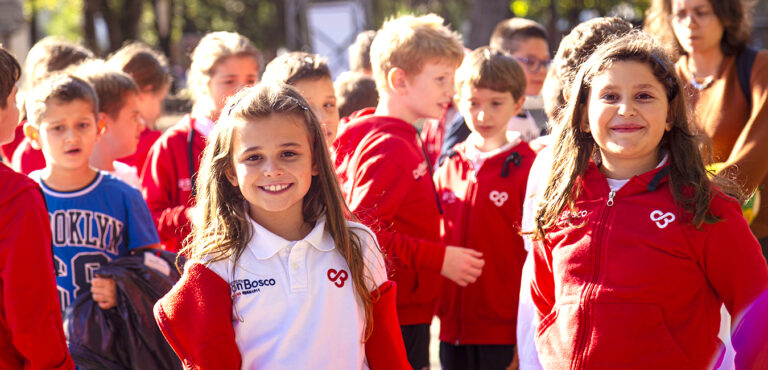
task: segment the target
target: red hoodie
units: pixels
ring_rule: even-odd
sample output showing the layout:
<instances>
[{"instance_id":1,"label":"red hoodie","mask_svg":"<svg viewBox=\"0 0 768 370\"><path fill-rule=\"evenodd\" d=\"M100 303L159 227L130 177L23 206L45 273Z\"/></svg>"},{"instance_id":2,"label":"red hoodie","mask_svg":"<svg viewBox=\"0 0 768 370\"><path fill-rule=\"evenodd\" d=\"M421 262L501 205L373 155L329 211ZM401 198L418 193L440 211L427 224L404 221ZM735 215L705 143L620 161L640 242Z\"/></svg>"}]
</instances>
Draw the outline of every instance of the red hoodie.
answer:
<instances>
[{"instance_id":1,"label":"red hoodie","mask_svg":"<svg viewBox=\"0 0 768 370\"><path fill-rule=\"evenodd\" d=\"M161 240L168 251L177 252L182 248L182 242L190 232L190 225L185 212L194 204L191 193L192 185L190 178L190 164L196 173L200 164L200 157L205 145L205 138L198 132L194 130L194 120L187 115L175 125L167 130L155 143L149 151L144 167L141 174L142 192L155 222ZM192 137L191 147L193 157L190 158L190 133Z\"/></svg>"},{"instance_id":2,"label":"red hoodie","mask_svg":"<svg viewBox=\"0 0 768 370\"><path fill-rule=\"evenodd\" d=\"M13 171L0 162L0 369L73 369L74 365L68 351L63 330L61 312L54 273L50 224L43 197L37 184L30 179Z\"/></svg>"},{"instance_id":3,"label":"red hoodie","mask_svg":"<svg viewBox=\"0 0 768 370\"><path fill-rule=\"evenodd\" d=\"M526 143L522 142L512 147L506 148L484 160L480 168L475 168L472 160L467 157L465 143L458 144L436 171L435 180L444 213L443 240L450 245L460 245L480 251L486 263L477 281L463 288L444 277L437 313L440 318L440 340L454 345L471 344L494 344L507 345L516 343L516 321L522 268L526 255L522 237L519 233L527 179L535 154Z\"/></svg>"},{"instance_id":4,"label":"red hoodie","mask_svg":"<svg viewBox=\"0 0 768 370\"><path fill-rule=\"evenodd\" d=\"M46 164L46 160L41 150L33 148L29 138L24 138L16 148L11 159L12 168L16 171L24 174L28 174L34 171L45 168Z\"/></svg>"},{"instance_id":5,"label":"red hoodie","mask_svg":"<svg viewBox=\"0 0 768 370\"><path fill-rule=\"evenodd\" d=\"M375 109L367 109L355 114L357 118L341 126L332 151L339 179L349 207L358 218L375 232L386 257L390 260L387 268L398 286L397 307L401 325L427 324L431 322L440 286L440 275L446 247L440 240L439 231L441 217L436 193L427 161L416 129L408 123L396 118L373 115Z\"/></svg>"},{"instance_id":6,"label":"red hoodie","mask_svg":"<svg viewBox=\"0 0 768 370\"><path fill-rule=\"evenodd\" d=\"M540 321L536 337L536 345L543 368L599 369L694 369L713 368L722 345L717 337L722 302L736 320L768 286L768 269L757 242L743 218L740 205L733 199L714 189L710 207L711 212L722 221L697 228L690 223L690 213L684 214L674 200L667 179L667 165L634 177L615 193L611 192L605 176L591 163L579 185L582 190L575 204L575 211L564 211L555 229L548 232L545 241L534 243L534 274L531 291ZM749 368L750 352L768 351L764 337L761 344L746 348L735 342L737 368Z\"/></svg>"}]
</instances>

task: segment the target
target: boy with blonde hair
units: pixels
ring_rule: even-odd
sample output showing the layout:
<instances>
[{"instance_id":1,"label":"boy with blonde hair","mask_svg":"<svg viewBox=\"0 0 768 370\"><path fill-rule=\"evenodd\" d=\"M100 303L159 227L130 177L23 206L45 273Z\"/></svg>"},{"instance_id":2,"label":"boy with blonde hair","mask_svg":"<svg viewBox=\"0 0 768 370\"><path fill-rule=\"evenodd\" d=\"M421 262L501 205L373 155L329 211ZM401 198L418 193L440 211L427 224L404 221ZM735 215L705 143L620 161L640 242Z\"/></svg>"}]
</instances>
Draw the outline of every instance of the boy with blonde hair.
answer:
<instances>
[{"instance_id":1,"label":"boy with blonde hair","mask_svg":"<svg viewBox=\"0 0 768 370\"><path fill-rule=\"evenodd\" d=\"M349 207L356 216L375 231L383 250L390 260L389 271L398 285L397 303L399 320L410 364L417 370L428 366L429 327L439 292L440 274L463 286L474 282L480 274L484 263L481 253L465 248L448 246L439 240L441 212L431 174L431 166L425 155L423 146L413 124L421 118L439 118L453 97L453 76L464 55L460 36L443 25L443 19L435 14L417 17L409 15L387 21L378 32L371 48L372 68L380 98L376 108L358 112L356 118L340 128L333 152L338 175Z\"/></svg>"},{"instance_id":2,"label":"boy with blonde hair","mask_svg":"<svg viewBox=\"0 0 768 370\"><path fill-rule=\"evenodd\" d=\"M102 265L116 258L127 255L130 250L145 247L159 247L159 240L149 211L139 191L110 175L92 168L89 161L101 129L97 122L99 99L91 84L79 78L68 74L56 74L40 83L29 93L26 106L28 119L23 131L36 149L42 150L46 160L46 168L31 173L30 178L40 183L48 208L53 239L53 252L62 312L79 296L90 291L93 299L103 310L116 306L115 280L97 277L94 272Z\"/></svg>"},{"instance_id":3,"label":"boy with blonde hair","mask_svg":"<svg viewBox=\"0 0 768 370\"><path fill-rule=\"evenodd\" d=\"M515 353L515 331L521 271L526 254L519 227L521 219L526 183L535 154L522 139L520 133L507 130L507 122L522 109L525 98L526 79L522 68L512 57L482 46L468 55L456 73L456 88L459 96L457 107L468 124L471 133L465 142L459 144L446 156L435 174L435 182L444 212L443 239L448 244L461 243L483 254L487 262L483 269L483 273L474 284L462 287L444 278L437 311L440 321L440 358L443 369L505 369L512 363Z\"/></svg>"}]
</instances>

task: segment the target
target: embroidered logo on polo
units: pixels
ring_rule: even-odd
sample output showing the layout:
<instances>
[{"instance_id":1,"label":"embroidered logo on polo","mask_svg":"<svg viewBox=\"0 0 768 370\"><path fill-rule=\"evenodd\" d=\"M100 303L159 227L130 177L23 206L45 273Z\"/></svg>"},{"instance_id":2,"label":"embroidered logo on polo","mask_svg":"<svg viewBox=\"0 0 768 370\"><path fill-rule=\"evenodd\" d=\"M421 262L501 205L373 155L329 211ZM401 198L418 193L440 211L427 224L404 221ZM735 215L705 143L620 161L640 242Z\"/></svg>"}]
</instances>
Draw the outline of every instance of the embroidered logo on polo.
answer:
<instances>
[{"instance_id":1,"label":"embroidered logo on polo","mask_svg":"<svg viewBox=\"0 0 768 370\"><path fill-rule=\"evenodd\" d=\"M247 295L256 293L260 292L262 288L274 286L276 285L276 280L273 278L266 279L240 279L232 281L230 285L233 297L241 295Z\"/></svg>"},{"instance_id":2,"label":"embroidered logo on polo","mask_svg":"<svg viewBox=\"0 0 768 370\"><path fill-rule=\"evenodd\" d=\"M338 271L334 269L328 269L327 275L330 281L334 283L337 287L341 288L344 286L345 282L348 278L348 273L342 269Z\"/></svg>"},{"instance_id":3,"label":"embroidered logo on polo","mask_svg":"<svg viewBox=\"0 0 768 370\"><path fill-rule=\"evenodd\" d=\"M491 190L489 197L492 202L498 207L500 207L507 201L509 197L507 192L501 192L494 190L492 192Z\"/></svg>"},{"instance_id":4,"label":"embroidered logo on polo","mask_svg":"<svg viewBox=\"0 0 768 370\"><path fill-rule=\"evenodd\" d=\"M658 227L662 229L667 227L671 222L675 221L675 215L670 212L663 213L663 212L659 210L655 210L650 213L650 217L651 221L655 222Z\"/></svg>"},{"instance_id":5,"label":"embroidered logo on polo","mask_svg":"<svg viewBox=\"0 0 768 370\"><path fill-rule=\"evenodd\" d=\"M426 161L421 163L420 163L417 168L412 171L413 173L414 179L416 180L426 175L428 170L428 166Z\"/></svg>"}]
</instances>

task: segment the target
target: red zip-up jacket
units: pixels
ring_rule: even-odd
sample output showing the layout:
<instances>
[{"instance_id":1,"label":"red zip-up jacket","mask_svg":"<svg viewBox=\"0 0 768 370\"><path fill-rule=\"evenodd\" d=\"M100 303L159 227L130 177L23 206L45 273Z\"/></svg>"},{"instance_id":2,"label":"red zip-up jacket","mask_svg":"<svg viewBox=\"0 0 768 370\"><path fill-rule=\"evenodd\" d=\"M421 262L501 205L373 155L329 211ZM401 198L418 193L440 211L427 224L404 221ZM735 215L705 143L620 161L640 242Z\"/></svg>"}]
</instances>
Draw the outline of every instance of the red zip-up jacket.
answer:
<instances>
[{"instance_id":1,"label":"red zip-up jacket","mask_svg":"<svg viewBox=\"0 0 768 370\"><path fill-rule=\"evenodd\" d=\"M240 369L242 360L235 338L235 333L232 324L232 300L230 285L214 272L201 264L195 263L187 269L179 282L161 299L154 305L154 316L164 336L182 361L185 369ZM365 351L368 364L371 369L405 369L410 368L408 363L395 309L396 284L388 280L373 292L373 304L372 317L374 324L370 337L365 341ZM301 348L297 348L297 355L301 356Z\"/></svg>"},{"instance_id":2,"label":"red zip-up jacket","mask_svg":"<svg viewBox=\"0 0 768 370\"><path fill-rule=\"evenodd\" d=\"M494 344L507 345L516 343L516 322L521 273L526 253L520 233L521 218L527 179L535 154L526 143L522 142L486 159L479 169L475 169L473 163L466 155L466 143L458 144L436 171L435 180L444 213L443 240L449 245L460 245L480 251L486 263L477 281L463 288L448 279L442 278L442 292L436 312L440 318L440 340L454 345L471 344Z\"/></svg>"},{"instance_id":3,"label":"red zip-up jacket","mask_svg":"<svg viewBox=\"0 0 768 370\"><path fill-rule=\"evenodd\" d=\"M717 361L722 343L717 339L721 304L724 303L736 323L740 316L768 286L768 269L757 242L745 221L739 203L714 189L709 210L722 221L712 224L702 224L699 230L690 223L690 213L683 213L672 197L665 166L634 177L615 193L610 191L604 176L592 162L579 184L582 190L573 211L564 211L555 229L547 233L545 240L534 243L534 274L531 291L540 321L535 340L543 368L574 369L710 369ZM762 342L749 348L735 342L737 368L750 368L749 359L768 348L764 337Z\"/></svg>"},{"instance_id":4,"label":"red zip-up jacket","mask_svg":"<svg viewBox=\"0 0 768 370\"><path fill-rule=\"evenodd\" d=\"M441 242L439 232L441 216L430 168L415 128L408 123L397 118L373 115L375 109L368 109L354 114L357 118L341 126L332 151L338 177L350 209L363 223L374 231L385 255L389 260L388 271L398 286L397 303L398 316L401 325L427 324L431 322L439 292L441 271L446 245Z\"/></svg>"},{"instance_id":5,"label":"red zip-up jacket","mask_svg":"<svg viewBox=\"0 0 768 370\"><path fill-rule=\"evenodd\" d=\"M205 139L200 133L194 130L194 119L187 115L175 125L165 131L150 149L141 174L142 193L152 214L161 240L168 251L177 252L181 249L183 241L191 230L186 212L194 203L192 195L192 182L190 178L190 163L193 167L195 174L199 168L201 155L206 143ZM191 147L193 158L189 157L190 147L190 133L192 137Z\"/></svg>"},{"instance_id":6,"label":"red zip-up jacket","mask_svg":"<svg viewBox=\"0 0 768 370\"><path fill-rule=\"evenodd\" d=\"M39 187L35 182L0 163L0 369L75 369L68 351L63 329L62 320L53 264L50 223L43 197Z\"/></svg>"}]
</instances>

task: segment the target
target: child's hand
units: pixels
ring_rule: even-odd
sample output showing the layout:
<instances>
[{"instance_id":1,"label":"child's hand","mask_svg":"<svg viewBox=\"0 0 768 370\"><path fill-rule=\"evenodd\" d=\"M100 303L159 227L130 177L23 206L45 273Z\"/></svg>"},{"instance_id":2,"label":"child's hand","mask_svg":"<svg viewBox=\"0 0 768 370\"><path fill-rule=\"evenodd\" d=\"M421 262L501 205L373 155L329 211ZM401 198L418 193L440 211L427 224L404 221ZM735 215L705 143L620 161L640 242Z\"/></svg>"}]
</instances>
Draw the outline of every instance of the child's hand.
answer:
<instances>
[{"instance_id":1,"label":"child's hand","mask_svg":"<svg viewBox=\"0 0 768 370\"><path fill-rule=\"evenodd\" d=\"M444 260L441 271L442 275L453 281L460 286L464 287L471 283L475 282L480 275L485 262L482 258L482 253L475 250L461 247L449 246L446 249Z\"/></svg>"},{"instance_id":2,"label":"child's hand","mask_svg":"<svg viewBox=\"0 0 768 370\"><path fill-rule=\"evenodd\" d=\"M114 280L110 278L106 278L95 276L92 281L91 290L93 300L98 304L100 308L106 310L116 306L116 285Z\"/></svg>"}]
</instances>

